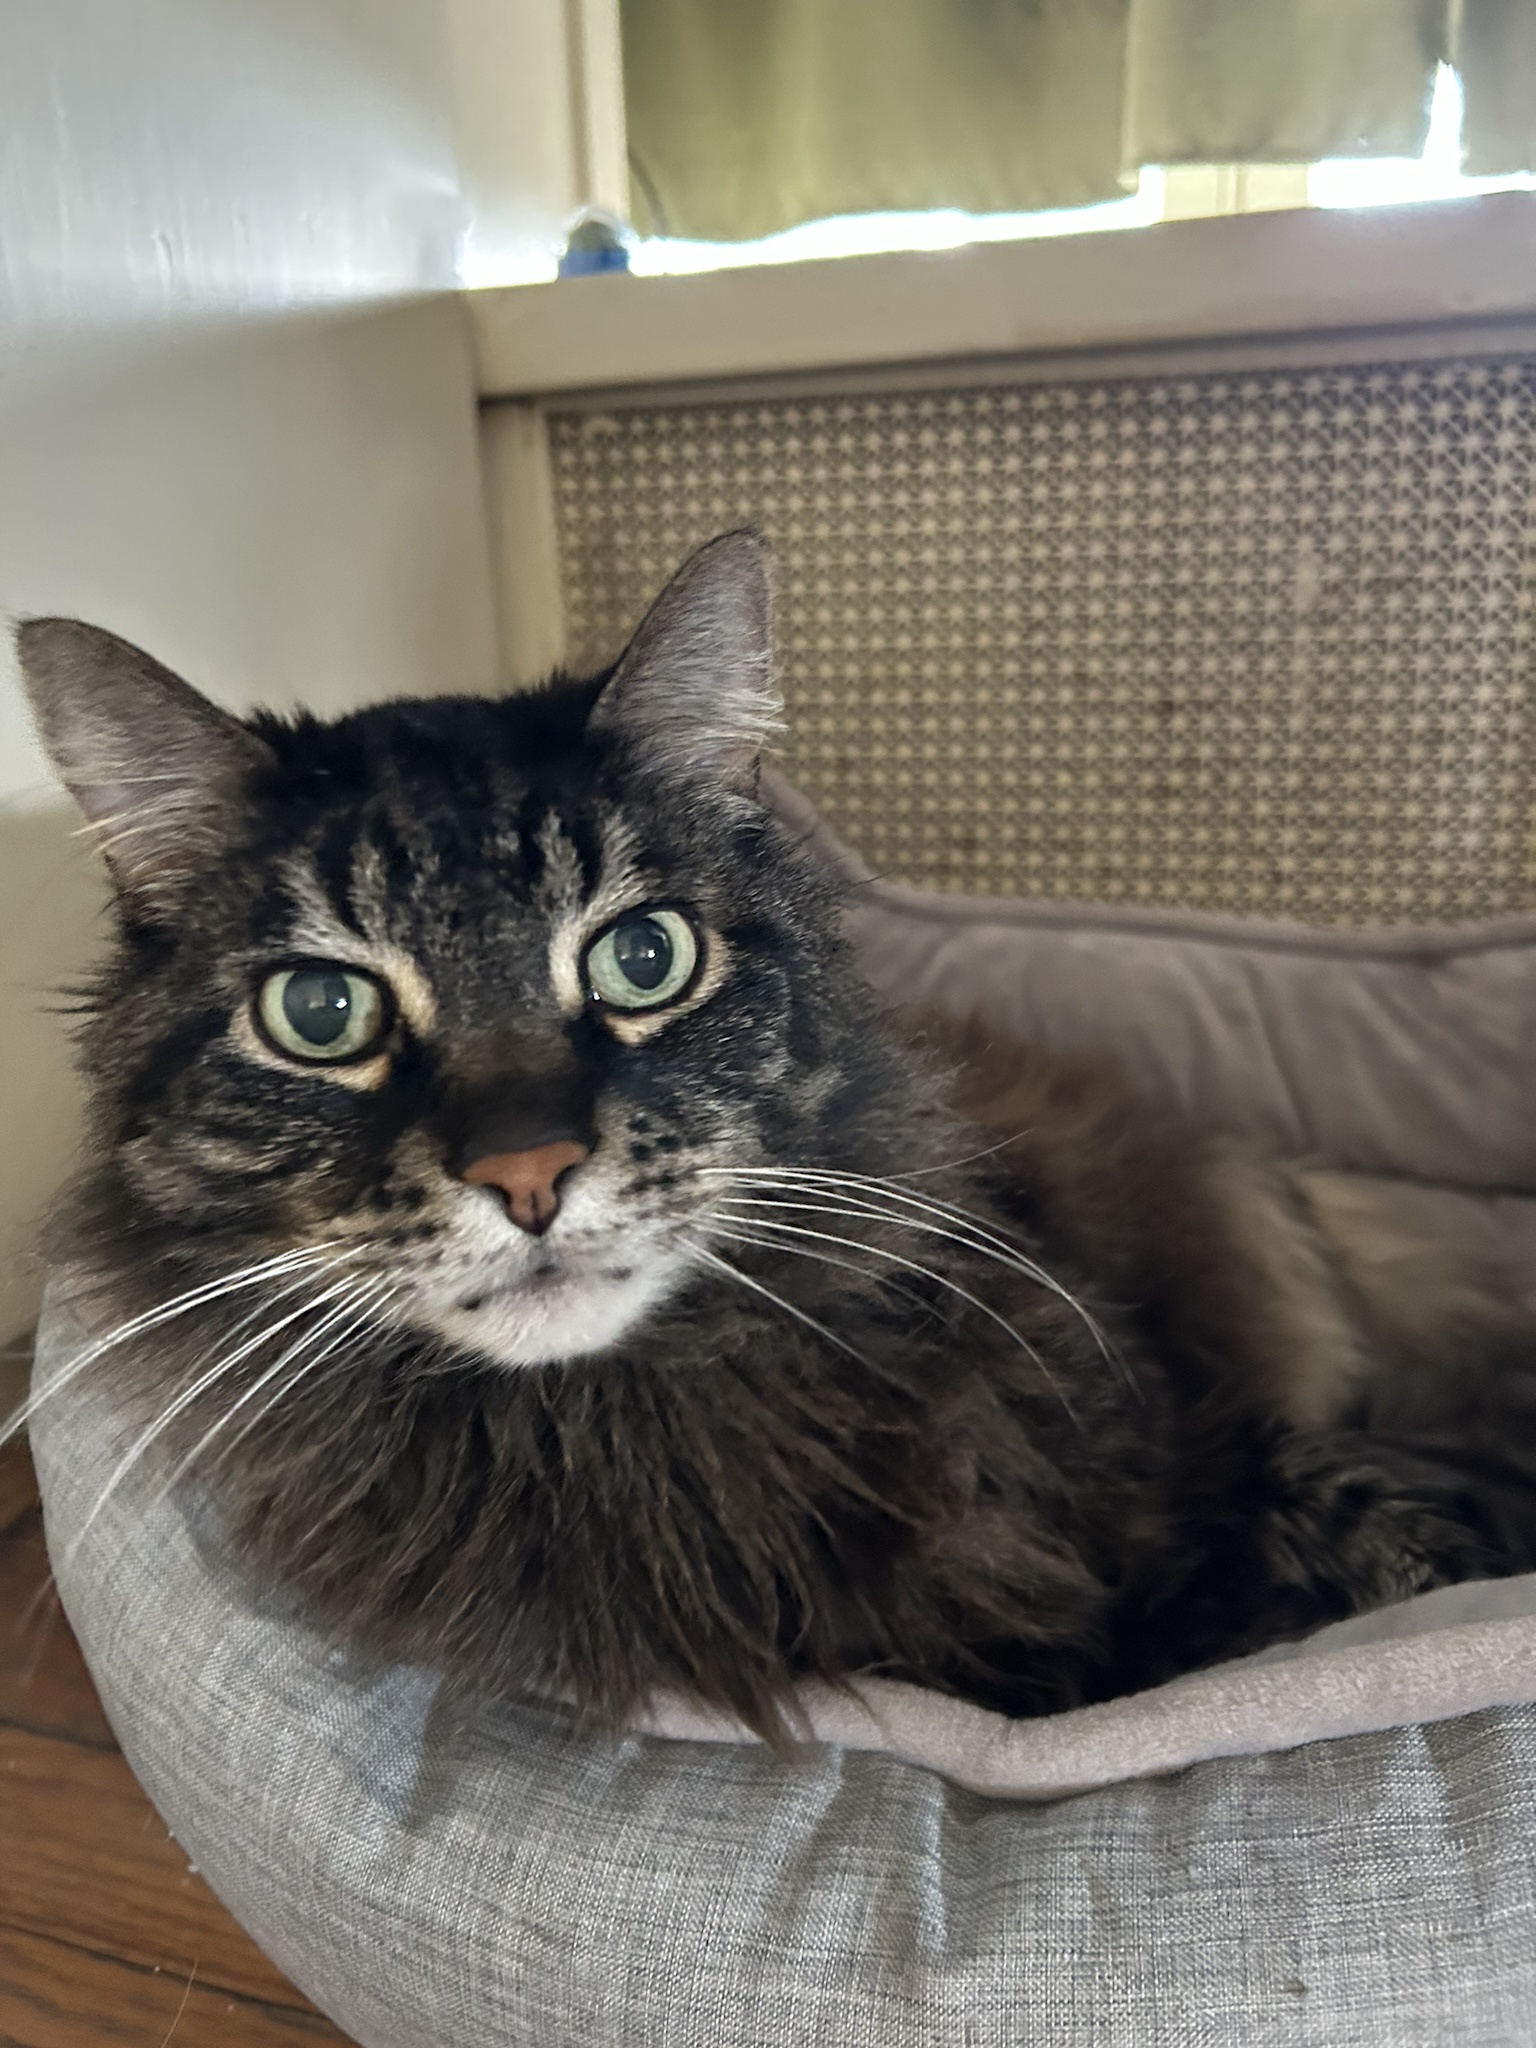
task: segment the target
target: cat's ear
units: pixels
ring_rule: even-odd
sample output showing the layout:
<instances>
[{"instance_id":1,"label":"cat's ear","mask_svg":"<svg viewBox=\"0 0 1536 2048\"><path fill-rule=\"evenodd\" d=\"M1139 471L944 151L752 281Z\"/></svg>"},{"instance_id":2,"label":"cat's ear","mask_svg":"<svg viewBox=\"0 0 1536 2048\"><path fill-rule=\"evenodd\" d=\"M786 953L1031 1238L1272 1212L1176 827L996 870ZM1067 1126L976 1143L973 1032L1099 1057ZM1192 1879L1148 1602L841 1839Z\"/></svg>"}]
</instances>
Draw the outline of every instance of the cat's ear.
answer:
<instances>
[{"instance_id":1,"label":"cat's ear","mask_svg":"<svg viewBox=\"0 0 1536 2048\"><path fill-rule=\"evenodd\" d=\"M23 680L47 755L98 836L116 885L129 894L152 891L191 872L224 840L250 774L273 760L264 742L138 648L104 630L74 620L45 618L25 622L16 634Z\"/></svg>"},{"instance_id":2,"label":"cat's ear","mask_svg":"<svg viewBox=\"0 0 1536 2048\"><path fill-rule=\"evenodd\" d=\"M594 708L589 728L595 736L618 735L629 741L659 770L682 769L713 774L738 790L754 789L763 743L777 724L782 706L772 683L769 587L766 546L757 534L745 530L724 534L698 551L681 567L647 613Z\"/></svg>"}]
</instances>

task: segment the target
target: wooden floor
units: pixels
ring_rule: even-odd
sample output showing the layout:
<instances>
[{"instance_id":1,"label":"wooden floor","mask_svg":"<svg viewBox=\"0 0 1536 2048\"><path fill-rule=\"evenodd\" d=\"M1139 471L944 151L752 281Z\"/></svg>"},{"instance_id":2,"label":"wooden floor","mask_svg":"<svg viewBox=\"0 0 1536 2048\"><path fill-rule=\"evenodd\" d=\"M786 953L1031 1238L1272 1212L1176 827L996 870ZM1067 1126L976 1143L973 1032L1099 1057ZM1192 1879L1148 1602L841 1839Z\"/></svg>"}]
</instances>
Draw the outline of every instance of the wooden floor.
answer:
<instances>
[{"instance_id":1,"label":"wooden floor","mask_svg":"<svg viewBox=\"0 0 1536 2048\"><path fill-rule=\"evenodd\" d=\"M347 2040L305 2000L250 1942L196 1874L135 1782L110 1732L73 1639L51 1595L33 1605L48 1576L35 1485L23 1443L0 1450L0 2048L276 2048Z\"/></svg>"}]
</instances>

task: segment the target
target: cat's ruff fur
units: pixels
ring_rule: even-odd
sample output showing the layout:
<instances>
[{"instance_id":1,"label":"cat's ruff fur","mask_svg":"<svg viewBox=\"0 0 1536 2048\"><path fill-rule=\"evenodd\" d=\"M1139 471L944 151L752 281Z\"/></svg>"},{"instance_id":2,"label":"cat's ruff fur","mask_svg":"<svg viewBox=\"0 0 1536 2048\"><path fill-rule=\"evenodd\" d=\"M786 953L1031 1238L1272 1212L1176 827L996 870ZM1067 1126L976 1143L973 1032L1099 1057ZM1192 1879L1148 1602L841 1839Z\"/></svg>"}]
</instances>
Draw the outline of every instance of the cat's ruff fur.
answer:
<instances>
[{"instance_id":1,"label":"cat's ruff fur","mask_svg":"<svg viewBox=\"0 0 1536 2048\"><path fill-rule=\"evenodd\" d=\"M387 703L334 721L229 718L124 642L70 621L32 621L18 643L44 741L100 838L118 890L120 937L89 998L81 1044L95 1099L89 1161L56 1241L91 1277L104 1330L156 1317L84 1369L114 1373L144 1419L142 1469L205 1488L247 1567L364 1655L429 1660L468 1690L557 1692L611 1725L666 1687L782 1733L796 1676L881 1671L1030 1713L1106 1696L1449 1579L1531 1566L1536 1516L1516 1440L1533 1410L1521 1343L1496 1291L1455 1272L1405 1316L1390 1274L1407 1257L1336 1186L1246 1155L1084 1064L893 1025L858 979L839 931L838 885L756 800L757 753L774 719L761 546L732 534L684 565L613 672L520 697ZM263 976L303 960L342 964L386 991L388 1036L355 1062L296 1066L255 1018ZM698 935L698 966L664 1009L624 1011L594 1001L585 961L613 921L671 904ZM520 1232L463 1161L562 1131L578 1157L546 1234Z\"/></svg>"}]
</instances>

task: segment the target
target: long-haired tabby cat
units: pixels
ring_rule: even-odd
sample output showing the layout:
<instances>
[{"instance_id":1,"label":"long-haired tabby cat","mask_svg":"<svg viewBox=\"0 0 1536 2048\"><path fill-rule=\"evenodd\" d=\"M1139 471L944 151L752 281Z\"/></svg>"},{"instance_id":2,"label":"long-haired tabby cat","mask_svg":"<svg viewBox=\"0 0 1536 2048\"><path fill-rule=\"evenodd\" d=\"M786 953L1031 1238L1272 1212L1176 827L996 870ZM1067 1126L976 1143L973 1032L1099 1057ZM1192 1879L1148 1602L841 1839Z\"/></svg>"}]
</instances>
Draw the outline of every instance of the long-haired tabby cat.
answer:
<instances>
[{"instance_id":1,"label":"long-haired tabby cat","mask_svg":"<svg viewBox=\"0 0 1536 2048\"><path fill-rule=\"evenodd\" d=\"M336 720L229 717L125 642L69 620L24 625L19 650L46 746L101 840L117 892L118 939L89 996L82 1048L95 1103L88 1163L57 1240L88 1281L99 1333L76 1369L112 1373L143 1420L113 1477L197 1485L252 1574L288 1588L318 1624L370 1655L428 1660L473 1692L555 1692L610 1725L670 1687L782 1736L798 1675L894 1674L1023 1714L1103 1697L1447 1580L1531 1566L1536 1504L1505 1444L1529 1394L1499 1308L1453 1276L1410 1309L1370 1279L1337 1189L1242 1154L1085 1065L897 1028L859 979L839 930L839 887L758 799L758 752L775 719L762 548L740 533L706 547L674 578L613 670L512 698L387 702Z\"/></svg>"}]
</instances>

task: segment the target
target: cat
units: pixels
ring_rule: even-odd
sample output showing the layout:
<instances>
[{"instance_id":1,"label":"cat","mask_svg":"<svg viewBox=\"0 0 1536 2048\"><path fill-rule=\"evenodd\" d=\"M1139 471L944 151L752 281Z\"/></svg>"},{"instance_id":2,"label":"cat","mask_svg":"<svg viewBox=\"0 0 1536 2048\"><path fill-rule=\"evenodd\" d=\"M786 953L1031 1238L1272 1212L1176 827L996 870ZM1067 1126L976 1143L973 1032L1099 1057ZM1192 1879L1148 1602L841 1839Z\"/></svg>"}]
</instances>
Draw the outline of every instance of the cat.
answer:
<instances>
[{"instance_id":1,"label":"cat","mask_svg":"<svg viewBox=\"0 0 1536 2048\"><path fill-rule=\"evenodd\" d=\"M390 701L335 719L229 716L128 643L72 620L24 624L18 651L44 745L99 837L116 893L116 943L85 998L81 1053L92 1102L87 1164L53 1231L100 1332L73 1370L109 1372L141 1427L112 1480L195 1486L245 1570L364 1657L426 1661L469 1695L553 1694L593 1727L618 1728L667 1689L787 1741L799 1678L901 1677L1022 1716L1107 1698L1438 1584L1536 1564L1536 1494L1509 1441L1531 1412L1521 1334L1497 1292L1453 1274L1406 1310L1340 1192L1134 1095L1112 1072L891 1013L861 981L839 926L843 886L762 801L760 754L777 721L763 544L744 532L715 540L678 571L612 669L517 696Z\"/></svg>"}]
</instances>

